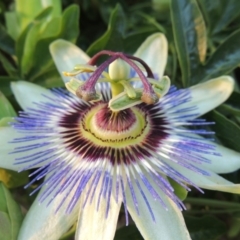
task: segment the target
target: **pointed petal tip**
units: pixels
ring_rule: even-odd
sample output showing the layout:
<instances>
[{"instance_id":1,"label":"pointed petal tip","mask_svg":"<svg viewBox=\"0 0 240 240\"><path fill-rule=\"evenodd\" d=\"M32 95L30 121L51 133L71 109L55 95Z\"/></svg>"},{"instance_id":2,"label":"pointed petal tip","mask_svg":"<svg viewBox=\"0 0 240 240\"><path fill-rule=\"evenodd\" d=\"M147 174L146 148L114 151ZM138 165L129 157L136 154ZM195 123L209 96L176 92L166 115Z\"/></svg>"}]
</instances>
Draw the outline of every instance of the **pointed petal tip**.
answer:
<instances>
[{"instance_id":1,"label":"pointed petal tip","mask_svg":"<svg viewBox=\"0 0 240 240\"><path fill-rule=\"evenodd\" d=\"M168 49L168 43L166 38L164 34L160 33L154 33L147 38L137 50L135 54L134 55L142 59L147 63L154 73L156 73L160 79L162 78L167 61Z\"/></svg>"},{"instance_id":2,"label":"pointed petal tip","mask_svg":"<svg viewBox=\"0 0 240 240\"><path fill-rule=\"evenodd\" d=\"M159 38L164 44L168 45L167 39L165 35L162 33L155 33L153 34L147 38L152 41Z\"/></svg>"},{"instance_id":3,"label":"pointed petal tip","mask_svg":"<svg viewBox=\"0 0 240 240\"><path fill-rule=\"evenodd\" d=\"M234 89L234 80L232 77L228 76L220 76L220 77L212 79L208 81L201 83L198 84L189 88L191 92L191 100L184 105L185 106L197 106L197 110L196 111L192 111L192 114L195 114L194 118L195 118L204 114L217 107L228 99ZM183 107L183 104L179 106Z\"/></svg>"},{"instance_id":4,"label":"pointed petal tip","mask_svg":"<svg viewBox=\"0 0 240 240\"><path fill-rule=\"evenodd\" d=\"M216 150L214 150L222 155L220 156L210 155L206 155L204 156L211 160L211 164L205 163L200 164L205 167L204 168L212 171L216 173L221 173L221 174L233 172L238 170L239 168L240 170L240 153L233 150L217 144L215 143L210 143L216 147Z\"/></svg>"},{"instance_id":5,"label":"pointed petal tip","mask_svg":"<svg viewBox=\"0 0 240 240\"><path fill-rule=\"evenodd\" d=\"M10 87L14 95L16 95L19 90L23 87L27 85L27 82L22 80L18 80L20 81L13 81L10 83Z\"/></svg>"},{"instance_id":6,"label":"pointed petal tip","mask_svg":"<svg viewBox=\"0 0 240 240\"><path fill-rule=\"evenodd\" d=\"M50 44L49 48L51 53L54 59L54 57L57 53L58 54L64 57L64 55L69 58L72 56L70 55L68 56L69 53L72 53L74 58L75 57L78 58L80 62L85 61L87 62L90 59L88 55L77 46L71 42L63 39L57 39Z\"/></svg>"},{"instance_id":7,"label":"pointed petal tip","mask_svg":"<svg viewBox=\"0 0 240 240\"><path fill-rule=\"evenodd\" d=\"M229 76L226 75L216 78L209 81L209 88L211 88L211 82L212 84L212 88L217 94L218 92L219 103L214 107L216 107L226 101L232 93L234 89L234 86L235 82L233 78Z\"/></svg>"},{"instance_id":8,"label":"pointed petal tip","mask_svg":"<svg viewBox=\"0 0 240 240\"><path fill-rule=\"evenodd\" d=\"M10 82L10 87L12 91L16 89L18 86L18 84L23 84L27 81L20 80L18 81L14 81Z\"/></svg>"},{"instance_id":9,"label":"pointed petal tip","mask_svg":"<svg viewBox=\"0 0 240 240\"><path fill-rule=\"evenodd\" d=\"M222 76L218 78L216 78L216 81L220 82L218 83L222 85L222 89L227 93L228 91L229 95L233 92L235 83L234 79L230 76L225 75L223 76Z\"/></svg>"},{"instance_id":10,"label":"pointed petal tip","mask_svg":"<svg viewBox=\"0 0 240 240\"><path fill-rule=\"evenodd\" d=\"M11 82L11 89L13 93L15 98L23 110L27 110L29 107L33 107L35 106L34 102L41 101L43 100L46 101L46 98L42 95L48 95L52 93L48 90L36 84L29 82L21 80L16 82Z\"/></svg>"},{"instance_id":11,"label":"pointed petal tip","mask_svg":"<svg viewBox=\"0 0 240 240\"><path fill-rule=\"evenodd\" d=\"M53 53L51 52L58 48L62 46L66 45L66 46L70 44L71 43L63 39L58 39L54 41L49 45L50 52Z\"/></svg>"},{"instance_id":12,"label":"pointed petal tip","mask_svg":"<svg viewBox=\"0 0 240 240\"><path fill-rule=\"evenodd\" d=\"M52 43L51 44L49 48L54 62L62 78L65 83L69 81L69 77L64 76L62 73L64 71L70 71L78 64L86 64L89 60L90 59L88 55L83 51L75 45L72 43L63 39L59 39L57 40L56 40Z\"/></svg>"},{"instance_id":13,"label":"pointed petal tip","mask_svg":"<svg viewBox=\"0 0 240 240\"><path fill-rule=\"evenodd\" d=\"M234 81L235 82L233 78L232 77L227 75L223 75L222 78L231 83L234 85Z\"/></svg>"},{"instance_id":14,"label":"pointed petal tip","mask_svg":"<svg viewBox=\"0 0 240 240\"><path fill-rule=\"evenodd\" d=\"M201 188L206 189L219 191L231 193L240 194L240 184L235 184L225 179L211 170L207 170L199 165L197 165L198 168L208 173L210 175L203 175L191 170L172 162L168 162L169 165L178 172L184 176L192 183Z\"/></svg>"}]
</instances>

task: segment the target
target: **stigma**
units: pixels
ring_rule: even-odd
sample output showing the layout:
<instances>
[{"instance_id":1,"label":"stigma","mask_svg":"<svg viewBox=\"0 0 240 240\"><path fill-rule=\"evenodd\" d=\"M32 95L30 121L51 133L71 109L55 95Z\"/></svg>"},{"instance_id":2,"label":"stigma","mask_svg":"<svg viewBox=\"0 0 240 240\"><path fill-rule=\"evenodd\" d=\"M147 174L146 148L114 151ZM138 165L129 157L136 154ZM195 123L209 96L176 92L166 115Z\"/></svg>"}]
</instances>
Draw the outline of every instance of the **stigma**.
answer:
<instances>
[{"instance_id":1,"label":"stigma","mask_svg":"<svg viewBox=\"0 0 240 240\"><path fill-rule=\"evenodd\" d=\"M66 76L72 77L66 85L68 90L78 97L88 102L96 102L102 99L101 93L97 89L97 84L102 83L109 83L112 97L109 101L108 107L110 108L112 112L118 112L132 107L141 103L145 103L149 105L157 103L168 91L170 86L170 80L166 75L161 79L155 79L154 74L149 66L140 58L119 52L115 52L103 50L92 57L88 63L84 65L77 65L72 72L64 72L63 74ZM110 56L107 60L100 64L98 64L99 58L104 55ZM84 73L90 73L89 77L84 80L79 80Z\"/></svg>"}]
</instances>

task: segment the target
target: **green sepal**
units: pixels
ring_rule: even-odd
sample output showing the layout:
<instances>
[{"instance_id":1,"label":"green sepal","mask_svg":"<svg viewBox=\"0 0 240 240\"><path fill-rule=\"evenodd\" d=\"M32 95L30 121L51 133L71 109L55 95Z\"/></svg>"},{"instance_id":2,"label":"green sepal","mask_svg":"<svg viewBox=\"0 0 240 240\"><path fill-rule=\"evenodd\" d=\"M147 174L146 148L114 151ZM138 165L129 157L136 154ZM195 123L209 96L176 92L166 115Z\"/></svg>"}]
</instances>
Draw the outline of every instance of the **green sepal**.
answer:
<instances>
[{"instance_id":1,"label":"green sepal","mask_svg":"<svg viewBox=\"0 0 240 240\"><path fill-rule=\"evenodd\" d=\"M0 119L0 127L9 127L9 123L12 122L16 121L13 119L15 118L9 117L4 117Z\"/></svg>"},{"instance_id":2,"label":"green sepal","mask_svg":"<svg viewBox=\"0 0 240 240\"><path fill-rule=\"evenodd\" d=\"M182 201L187 197L188 191L175 181L173 179L169 178L168 179L168 180L171 185L174 189L174 194Z\"/></svg>"},{"instance_id":3,"label":"green sepal","mask_svg":"<svg viewBox=\"0 0 240 240\"><path fill-rule=\"evenodd\" d=\"M6 117L13 117L17 116L17 115L14 109L8 100L1 92L0 90L0 119Z\"/></svg>"},{"instance_id":4,"label":"green sepal","mask_svg":"<svg viewBox=\"0 0 240 240\"><path fill-rule=\"evenodd\" d=\"M23 218L20 207L19 206L14 200L9 191L4 185L4 184L0 182L0 234L0 239L3 240L17 239L18 234Z\"/></svg>"},{"instance_id":5,"label":"green sepal","mask_svg":"<svg viewBox=\"0 0 240 240\"><path fill-rule=\"evenodd\" d=\"M15 188L21 186L22 186L28 183L28 172L26 171L20 173L10 170L0 168L0 181L2 181L8 189L9 188Z\"/></svg>"}]
</instances>

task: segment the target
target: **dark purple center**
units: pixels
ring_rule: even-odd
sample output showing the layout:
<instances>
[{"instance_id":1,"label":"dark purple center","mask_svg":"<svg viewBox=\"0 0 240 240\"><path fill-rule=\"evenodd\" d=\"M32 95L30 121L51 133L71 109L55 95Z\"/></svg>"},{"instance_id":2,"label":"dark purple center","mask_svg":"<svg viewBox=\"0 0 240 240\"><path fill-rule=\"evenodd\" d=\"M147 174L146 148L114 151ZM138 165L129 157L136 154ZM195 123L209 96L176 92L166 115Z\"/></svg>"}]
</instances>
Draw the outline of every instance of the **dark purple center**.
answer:
<instances>
[{"instance_id":1,"label":"dark purple center","mask_svg":"<svg viewBox=\"0 0 240 240\"><path fill-rule=\"evenodd\" d=\"M67 149L82 157L83 155L85 160L92 161L107 159L113 164L127 164L151 157L154 152L158 151L162 141L168 136L165 126L168 124L163 116L158 114L159 108L154 108L154 105L148 105L144 103L134 107L140 112L142 112L146 122L146 126L144 126L143 131L147 126L148 132L143 136L141 136L142 132L135 136L131 136L127 139L123 138L119 144L112 139L106 141L104 135L102 142L104 143L108 142L112 143L108 146L99 145L91 139L86 138L81 130L80 124L84 125L85 115L94 108L102 104L102 108L97 113L95 117L97 120L98 127L107 131L116 131L116 134L121 134L121 132L127 131L132 125L136 121L136 117L131 109L129 109L122 111L117 114L111 111L104 102L100 102L90 105L84 105L80 106L73 111L66 113L58 125L66 130L61 130L60 134ZM121 143L130 139L132 142L126 147L121 147ZM84 128L88 133L94 135L91 129ZM142 141L135 144L134 140L138 138ZM98 137L98 141L102 139ZM79 107L82 109L79 112Z\"/></svg>"},{"instance_id":2,"label":"dark purple center","mask_svg":"<svg viewBox=\"0 0 240 240\"><path fill-rule=\"evenodd\" d=\"M129 129L136 120L136 118L131 109L127 109L116 113L111 111L106 104L103 108L99 110L100 111L96 114L96 118L98 127L104 130L120 133Z\"/></svg>"}]
</instances>

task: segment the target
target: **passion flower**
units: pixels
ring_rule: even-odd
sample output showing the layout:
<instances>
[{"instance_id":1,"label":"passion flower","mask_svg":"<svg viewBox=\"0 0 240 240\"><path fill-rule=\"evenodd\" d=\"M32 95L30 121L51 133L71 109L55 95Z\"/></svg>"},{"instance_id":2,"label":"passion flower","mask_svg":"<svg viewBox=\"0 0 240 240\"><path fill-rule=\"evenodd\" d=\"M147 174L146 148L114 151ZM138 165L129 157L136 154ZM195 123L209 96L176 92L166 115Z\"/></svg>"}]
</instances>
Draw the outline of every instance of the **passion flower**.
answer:
<instances>
[{"instance_id":1,"label":"passion flower","mask_svg":"<svg viewBox=\"0 0 240 240\"><path fill-rule=\"evenodd\" d=\"M24 109L10 126L0 130L1 141L0 150L3 157L0 161L0 166L15 170L37 169L30 174L31 180L26 187L44 178L32 194L41 189L40 193L26 216L18 239L58 239L78 219L76 239L113 239L121 204L123 204L128 225L128 211L145 239L190 239L181 212L185 204L176 196L169 178L190 192L191 185L199 190L203 188L240 193L239 187L217 175L216 173L233 171L240 166L239 155L233 151L217 145L205 137L214 133L205 130L206 125L211 124L198 117L225 101L233 89L233 80L226 75L191 88L178 90L174 87L169 88L170 83L168 78L161 75L166 62L167 43L163 34L154 34L145 41L134 56L123 53L116 53L109 51L100 52L90 59L73 45L62 40L56 42L50 47L57 66L61 71L79 58L80 63L72 72L64 72L65 76L74 78L67 80L66 86L69 91L62 89L47 90L33 84L20 81L11 85L16 98ZM98 59L103 55L110 56L100 65ZM159 54L163 59L158 64ZM22 98L26 93L29 99ZM228 167L224 161L228 159Z\"/></svg>"}]
</instances>

